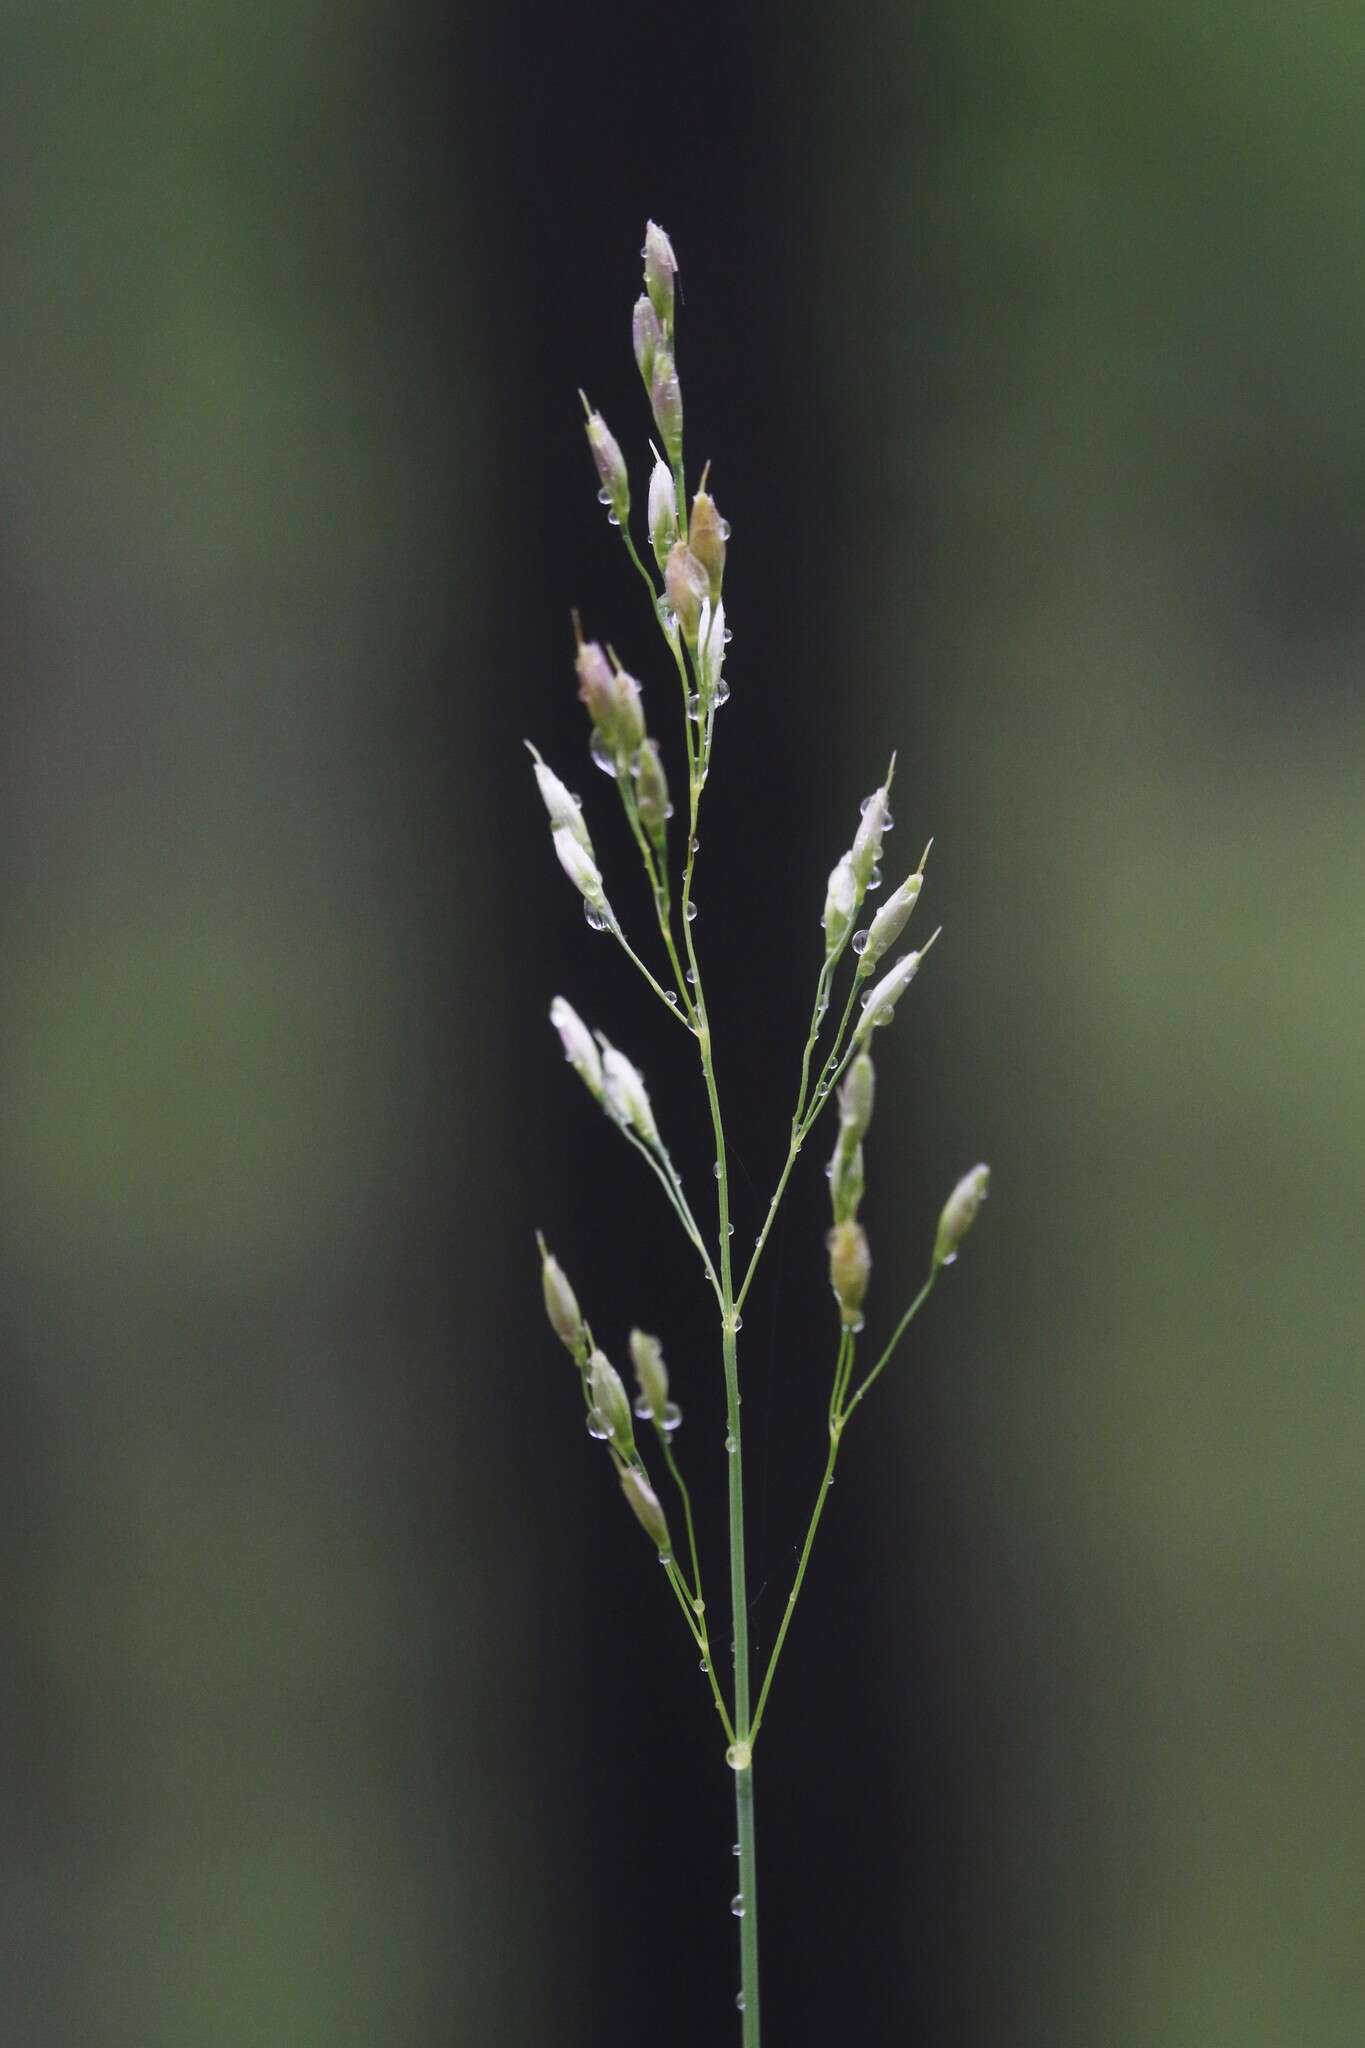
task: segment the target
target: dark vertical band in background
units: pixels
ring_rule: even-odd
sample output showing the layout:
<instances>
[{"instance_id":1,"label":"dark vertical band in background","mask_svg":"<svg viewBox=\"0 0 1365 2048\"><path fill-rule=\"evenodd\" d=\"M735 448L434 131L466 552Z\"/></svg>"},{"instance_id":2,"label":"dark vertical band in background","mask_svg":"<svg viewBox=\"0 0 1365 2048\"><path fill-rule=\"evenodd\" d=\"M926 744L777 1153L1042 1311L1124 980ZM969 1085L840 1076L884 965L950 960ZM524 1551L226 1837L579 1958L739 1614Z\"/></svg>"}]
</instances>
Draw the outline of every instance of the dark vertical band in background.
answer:
<instances>
[{"instance_id":1,"label":"dark vertical band in background","mask_svg":"<svg viewBox=\"0 0 1365 2048\"><path fill-rule=\"evenodd\" d=\"M620 906L644 929L631 850L611 790L590 765L571 665L570 607L643 678L648 717L682 786L678 695L634 576L596 498L576 390L582 384L621 440L642 500L651 426L629 345L645 217L666 225L681 261L680 356L691 472L713 457L712 488L733 529L727 589L732 685L701 830L698 933L716 1020L742 1247L751 1243L779 1165L816 969L826 877L898 735L868 716L869 678L848 660L840 492L822 341L828 254L816 236L825 169L807 143L816 46L792 62L790 44L812 33L805 16L763 5L501 10L468 84L484 207L476 220L500 398L480 522L497 533L500 570L477 629L488 650L486 692L470 706L489 783L512 790L493 853L507 910L498 985L502 1072L518 1065L513 1104L536 1202L516 1241L543 1225L618 1358L632 1321L662 1331L686 1417L678 1448L701 1500L713 1617L724 1614L723 1416L713 1319L669 1214L561 1064L544 1015L557 989L640 1060L698 1205L709 1210L706 1138L694 1062L605 939L591 937L553 859L530 781L507 769L527 733L582 794ZM703 1679L578 1417L576 1393L545 1336L524 1259L507 1275L528 1515L545 1538L542 1615L563 1690L546 1725L545 1746L578 1780L553 1794L554 1815L573 1837L548 1843L563 1884L558 1920L585 1972L574 2040L601 2042L638 2014L661 2044L719 2037L738 1976L729 1784ZM766 2022L777 2041L834 2038L851 2025L900 2039L932 2000L931 1963L906 1936L921 1916L898 1895L936 1851L918 1780L923 1753L878 1677L884 1652L866 1633L885 1505L864 1495L868 1442L853 1443L765 1733L759 1795ZM773 1640L823 1456L821 1427L834 1341L825 1272L826 1187L812 1159L746 1316L744 1349L755 1627L761 1652Z\"/></svg>"}]
</instances>

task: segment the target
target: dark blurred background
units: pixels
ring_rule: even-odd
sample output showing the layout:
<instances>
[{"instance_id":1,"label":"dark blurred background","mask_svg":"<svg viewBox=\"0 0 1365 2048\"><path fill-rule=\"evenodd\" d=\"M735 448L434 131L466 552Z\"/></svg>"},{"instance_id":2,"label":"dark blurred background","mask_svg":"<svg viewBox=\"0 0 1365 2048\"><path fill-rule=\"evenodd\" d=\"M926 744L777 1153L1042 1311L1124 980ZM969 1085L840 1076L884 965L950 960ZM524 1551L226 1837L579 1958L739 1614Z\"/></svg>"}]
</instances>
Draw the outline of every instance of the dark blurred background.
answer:
<instances>
[{"instance_id":1,"label":"dark blurred background","mask_svg":"<svg viewBox=\"0 0 1365 2048\"><path fill-rule=\"evenodd\" d=\"M937 835L922 908L946 935L883 1043L869 1198L875 1336L916 1282L947 1187L978 1156L996 1170L984 1221L849 1445L759 1755L765 2010L774 2045L834 2039L1061 2048L1356 2048L1365 2018L1361 1288L1365 463L1365 29L1358 8L923 6L453 10L382 0L34 6L2 7L3 749L3 1656L0 2039L16 2048L720 2042L735 2028L730 1792L702 1679L542 1321L531 1232L544 1227L617 1355L637 1319L666 1339L718 1608L723 1605L723 1414L710 1316L662 1201L559 1060L545 1011L561 990L644 1066L692 1187L708 1172L688 1050L578 908L554 861L520 741L529 733L587 800L613 898L644 929L629 847L587 751L570 665L570 605L637 671L677 769L672 692L633 577L595 499L575 387L607 412L644 491L648 426L628 341L646 215L677 245L688 441L731 523L732 688L702 830L698 896L745 1244L779 1163L827 873L896 745L896 870ZM755 1631L770 1642L818 1472L829 1347L823 1180L809 1162L744 1321Z\"/></svg>"}]
</instances>

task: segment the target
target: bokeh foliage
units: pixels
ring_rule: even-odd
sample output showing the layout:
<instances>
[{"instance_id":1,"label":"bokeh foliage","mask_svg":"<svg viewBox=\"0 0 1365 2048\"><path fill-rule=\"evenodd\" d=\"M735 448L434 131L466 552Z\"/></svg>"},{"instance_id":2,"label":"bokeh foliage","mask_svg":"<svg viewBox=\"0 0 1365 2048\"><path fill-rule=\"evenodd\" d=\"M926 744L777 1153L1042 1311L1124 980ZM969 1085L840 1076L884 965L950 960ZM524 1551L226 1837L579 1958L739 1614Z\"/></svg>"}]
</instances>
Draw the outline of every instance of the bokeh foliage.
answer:
<instances>
[{"instance_id":1,"label":"bokeh foliage","mask_svg":"<svg viewBox=\"0 0 1365 2048\"><path fill-rule=\"evenodd\" d=\"M975 1272L926 1360L935 1390L898 1451L931 1501L913 1527L942 1545L952 1588L939 1607L967 1798L954 1877L964 1962L951 1997L965 2039L1205 2047L1294 2041L1345 2048L1365 2011L1365 1766L1361 1744L1365 1311L1358 1272L1365 1118L1362 790L1365 786L1365 416L1359 374L1365 279L1357 257L1365 35L1355 9L1163 8L1143 15L974 6L868 10L831 97L823 138L833 163L825 241L836 271L824 318L857 474L869 478L840 558L854 661L912 739L903 768L952 920L939 960L937 1097L905 1131L912 1157L962 1131L997 1169Z\"/></svg>"}]
</instances>

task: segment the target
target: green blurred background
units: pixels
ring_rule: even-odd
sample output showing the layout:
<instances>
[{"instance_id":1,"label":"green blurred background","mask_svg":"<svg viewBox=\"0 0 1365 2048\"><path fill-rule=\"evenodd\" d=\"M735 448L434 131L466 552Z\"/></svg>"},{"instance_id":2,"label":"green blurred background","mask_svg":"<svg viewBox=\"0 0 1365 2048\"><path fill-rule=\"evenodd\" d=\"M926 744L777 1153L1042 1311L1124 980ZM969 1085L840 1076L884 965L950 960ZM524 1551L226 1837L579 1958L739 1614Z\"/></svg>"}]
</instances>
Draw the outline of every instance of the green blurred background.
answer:
<instances>
[{"instance_id":1,"label":"green blurred background","mask_svg":"<svg viewBox=\"0 0 1365 2048\"><path fill-rule=\"evenodd\" d=\"M584 381L644 453L625 331L644 214L672 228L685 271L685 389L727 485L738 673L703 906L730 1015L771 1015L733 1055L741 1146L758 1184L769 1172L824 875L896 743L901 852L933 833L932 909L949 927L886 1073L870 1220L885 1318L958 1171L988 1156L996 1194L919 1356L853 1454L771 1724L764 1919L774 2037L1178 2048L1355 2048L1365 2027L1365 1656L1362 1549L1365 470L1365 25L1357 9L947 7L559 16L311 0L102 8L3 6L3 1125L5 1795L0 2038L16 2047L590 2041L723 2039L733 1986L724 1773L650 1580L553 1405L527 1239L543 1221L602 1287L637 1263L654 1219L597 1223L605 1163L545 1041L548 995L586 991L585 938L546 849L518 741L582 745L563 656L567 604L633 602L592 499L573 392ZM786 1235L782 1298L750 1333L760 1429L759 1632L777 1605L818 1453L789 1385L819 1283L818 1188Z\"/></svg>"}]
</instances>

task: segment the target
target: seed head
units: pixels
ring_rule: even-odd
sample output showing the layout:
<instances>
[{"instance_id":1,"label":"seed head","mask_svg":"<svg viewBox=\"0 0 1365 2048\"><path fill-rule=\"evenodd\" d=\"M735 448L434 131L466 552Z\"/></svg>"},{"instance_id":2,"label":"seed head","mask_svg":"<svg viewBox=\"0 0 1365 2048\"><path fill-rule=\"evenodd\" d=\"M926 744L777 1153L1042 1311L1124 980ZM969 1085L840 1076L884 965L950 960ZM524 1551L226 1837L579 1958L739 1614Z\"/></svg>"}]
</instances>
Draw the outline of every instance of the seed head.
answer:
<instances>
[{"instance_id":1,"label":"seed head","mask_svg":"<svg viewBox=\"0 0 1365 2048\"><path fill-rule=\"evenodd\" d=\"M725 567L729 526L722 520L710 495L703 488L695 494L688 529L688 545L707 572L712 601L719 600Z\"/></svg>"},{"instance_id":2,"label":"seed head","mask_svg":"<svg viewBox=\"0 0 1365 2048\"><path fill-rule=\"evenodd\" d=\"M590 448L603 492L618 522L624 524L629 515L630 495L628 472L621 450L600 412L589 409L586 397L580 392L587 414L586 430Z\"/></svg>"},{"instance_id":3,"label":"seed head","mask_svg":"<svg viewBox=\"0 0 1365 2048\"><path fill-rule=\"evenodd\" d=\"M543 761L538 751L528 740L526 744L533 757L535 777L553 829L568 829L589 856L593 855L592 844L580 805L558 776Z\"/></svg>"},{"instance_id":4,"label":"seed head","mask_svg":"<svg viewBox=\"0 0 1365 2048\"><path fill-rule=\"evenodd\" d=\"M615 684L612 666L600 644L594 641L584 642L579 634L575 662L579 683L578 695L587 708L594 725L605 734L613 721L615 706ZM575 614L575 631L578 635L578 622Z\"/></svg>"},{"instance_id":5,"label":"seed head","mask_svg":"<svg viewBox=\"0 0 1365 2048\"><path fill-rule=\"evenodd\" d=\"M629 1341L632 1360L641 1396L648 1404L651 1417L656 1423L661 1422L668 1400L669 1384L659 1339L638 1329L632 1329Z\"/></svg>"},{"instance_id":6,"label":"seed head","mask_svg":"<svg viewBox=\"0 0 1365 2048\"><path fill-rule=\"evenodd\" d=\"M537 1232L537 1242L542 1260L542 1285L547 1316L553 1331L577 1362L582 1363L587 1351L585 1327L574 1292L559 1262L548 1251L543 1237Z\"/></svg>"},{"instance_id":7,"label":"seed head","mask_svg":"<svg viewBox=\"0 0 1365 2048\"><path fill-rule=\"evenodd\" d=\"M842 945L852 925L860 898L851 852L843 855L830 874L822 923L825 931L827 959Z\"/></svg>"},{"instance_id":8,"label":"seed head","mask_svg":"<svg viewBox=\"0 0 1365 2048\"><path fill-rule=\"evenodd\" d=\"M659 1552L671 1555L672 1545L665 1515L657 1496L642 1472L632 1465L621 1469L618 1476L627 1502Z\"/></svg>"},{"instance_id":9,"label":"seed head","mask_svg":"<svg viewBox=\"0 0 1365 2048\"><path fill-rule=\"evenodd\" d=\"M863 809L853 843L852 856L861 896L866 891L874 869L880 857L883 834L892 824L889 806L889 792L894 774L895 759L893 755L884 784L869 797Z\"/></svg>"},{"instance_id":10,"label":"seed head","mask_svg":"<svg viewBox=\"0 0 1365 2048\"><path fill-rule=\"evenodd\" d=\"M603 890L602 877L593 857L567 827L555 828L552 835L555 851L565 871L592 910L609 924L615 921Z\"/></svg>"},{"instance_id":11,"label":"seed head","mask_svg":"<svg viewBox=\"0 0 1365 2048\"><path fill-rule=\"evenodd\" d=\"M870 1275L871 1261L867 1238L861 1226L853 1219L837 1222L828 1235L831 1285L840 1306L842 1321L846 1327L855 1328L861 1321L861 1311Z\"/></svg>"},{"instance_id":12,"label":"seed head","mask_svg":"<svg viewBox=\"0 0 1365 2048\"><path fill-rule=\"evenodd\" d=\"M645 729L640 683L617 664L612 679L613 702L609 738L618 757L629 761L644 739Z\"/></svg>"},{"instance_id":13,"label":"seed head","mask_svg":"<svg viewBox=\"0 0 1365 2048\"><path fill-rule=\"evenodd\" d=\"M657 743L654 739L645 739L635 757L636 798L639 817L656 848L662 853L666 844L666 829L670 806L667 782Z\"/></svg>"},{"instance_id":14,"label":"seed head","mask_svg":"<svg viewBox=\"0 0 1365 2048\"><path fill-rule=\"evenodd\" d=\"M591 1355L588 1372L589 1391L595 1408L606 1426L611 1443L619 1450L626 1451L633 1447L633 1430L629 1397L620 1376L600 1349L595 1349Z\"/></svg>"},{"instance_id":15,"label":"seed head","mask_svg":"<svg viewBox=\"0 0 1365 2048\"><path fill-rule=\"evenodd\" d=\"M830 1184L834 1220L837 1225L856 1218L865 1186L863 1151L862 1145L848 1126L841 1126L830 1165Z\"/></svg>"},{"instance_id":16,"label":"seed head","mask_svg":"<svg viewBox=\"0 0 1365 2048\"><path fill-rule=\"evenodd\" d=\"M726 641L725 610L723 602L714 602L708 597L703 599L698 626L697 649L697 665L700 687L707 694L714 692L720 681L724 661Z\"/></svg>"},{"instance_id":17,"label":"seed head","mask_svg":"<svg viewBox=\"0 0 1365 2048\"><path fill-rule=\"evenodd\" d=\"M648 497L648 518L651 546L660 570L664 568L669 552L678 538L676 497L673 475L667 463L657 455L651 474Z\"/></svg>"},{"instance_id":18,"label":"seed head","mask_svg":"<svg viewBox=\"0 0 1365 2048\"><path fill-rule=\"evenodd\" d=\"M933 1262L935 1268L951 1263L955 1260L962 1240L974 1221L988 1193L990 1168L983 1163L977 1165L958 1182L945 1205L940 1218L934 1249Z\"/></svg>"},{"instance_id":19,"label":"seed head","mask_svg":"<svg viewBox=\"0 0 1365 2048\"><path fill-rule=\"evenodd\" d=\"M858 1054L850 1067L838 1097L841 1130L851 1133L854 1140L859 1142L865 1137L870 1125L875 1093L875 1070L870 1054L865 1050Z\"/></svg>"},{"instance_id":20,"label":"seed head","mask_svg":"<svg viewBox=\"0 0 1365 2048\"><path fill-rule=\"evenodd\" d=\"M645 726L639 683L594 641L583 642L580 636L574 661L579 680L578 695L588 709L591 722L604 750L616 761L618 773L629 761L644 738Z\"/></svg>"},{"instance_id":21,"label":"seed head","mask_svg":"<svg viewBox=\"0 0 1365 2048\"><path fill-rule=\"evenodd\" d=\"M674 322L674 291L677 272L677 262L669 237L662 228L650 220L647 224L643 253L644 259L644 281L649 300L664 332L671 336Z\"/></svg>"},{"instance_id":22,"label":"seed head","mask_svg":"<svg viewBox=\"0 0 1365 2048\"><path fill-rule=\"evenodd\" d=\"M610 1112L618 1122L632 1129L648 1144L658 1145L659 1136L643 1077L626 1056L616 1048L599 1032L597 1036L601 1049L606 1103Z\"/></svg>"},{"instance_id":23,"label":"seed head","mask_svg":"<svg viewBox=\"0 0 1365 2048\"><path fill-rule=\"evenodd\" d=\"M670 462L677 463L681 456L683 432L683 405L680 385L671 349L666 343L661 342L656 349L650 381L650 397L653 416Z\"/></svg>"},{"instance_id":24,"label":"seed head","mask_svg":"<svg viewBox=\"0 0 1365 2048\"><path fill-rule=\"evenodd\" d=\"M665 566L665 581L668 603L677 618L685 640L689 646L696 646L703 602L708 598L709 584L706 571L684 542L678 541L670 551Z\"/></svg>"},{"instance_id":25,"label":"seed head","mask_svg":"<svg viewBox=\"0 0 1365 2048\"><path fill-rule=\"evenodd\" d=\"M605 1081L602 1059L597 1044L587 1026L565 998L557 995L553 1000L550 1009L550 1019L561 1040L566 1057L596 1100L602 1103L605 1093Z\"/></svg>"},{"instance_id":26,"label":"seed head","mask_svg":"<svg viewBox=\"0 0 1365 2048\"><path fill-rule=\"evenodd\" d=\"M663 338L663 333L656 313L647 296L643 295L636 302L633 313L632 330L634 353L647 392L650 391L655 353Z\"/></svg>"},{"instance_id":27,"label":"seed head","mask_svg":"<svg viewBox=\"0 0 1365 2048\"><path fill-rule=\"evenodd\" d=\"M922 885L922 873L916 870L884 902L872 920L868 933L867 943L859 964L859 973L865 977L897 942L916 904Z\"/></svg>"},{"instance_id":28,"label":"seed head","mask_svg":"<svg viewBox=\"0 0 1365 2048\"><path fill-rule=\"evenodd\" d=\"M925 955L938 936L937 930L921 950L905 955L876 983L868 994L854 1033L855 1040L866 1037L872 1030L890 1022L897 1002L916 974Z\"/></svg>"}]
</instances>

